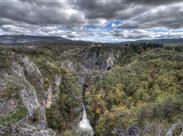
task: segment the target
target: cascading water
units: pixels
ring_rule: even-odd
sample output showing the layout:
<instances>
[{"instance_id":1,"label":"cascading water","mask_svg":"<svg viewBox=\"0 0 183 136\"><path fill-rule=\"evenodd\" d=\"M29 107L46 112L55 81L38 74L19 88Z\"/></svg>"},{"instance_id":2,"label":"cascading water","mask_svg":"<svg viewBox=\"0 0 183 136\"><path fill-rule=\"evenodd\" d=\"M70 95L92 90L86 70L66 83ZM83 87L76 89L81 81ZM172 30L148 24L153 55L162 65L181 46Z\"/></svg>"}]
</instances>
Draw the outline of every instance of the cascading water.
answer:
<instances>
[{"instance_id":1,"label":"cascading water","mask_svg":"<svg viewBox=\"0 0 183 136\"><path fill-rule=\"evenodd\" d=\"M83 92L82 97L83 95L83 99L82 106L83 112L82 119L79 123L76 131L77 136L93 136L94 134L94 132L89 120L87 116L87 114L85 104L85 93L87 86L88 85L84 85Z\"/></svg>"},{"instance_id":2,"label":"cascading water","mask_svg":"<svg viewBox=\"0 0 183 136\"><path fill-rule=\"evenodd\" d=\"M78 127L76 132L77 134L77 136L93 136L94 134L94 132L89 120L87 117L86 108L85 110L85 106L86 105L82 104L83 108L83 113L82 120L79 122Z\"/></svg>"}]
</instances>

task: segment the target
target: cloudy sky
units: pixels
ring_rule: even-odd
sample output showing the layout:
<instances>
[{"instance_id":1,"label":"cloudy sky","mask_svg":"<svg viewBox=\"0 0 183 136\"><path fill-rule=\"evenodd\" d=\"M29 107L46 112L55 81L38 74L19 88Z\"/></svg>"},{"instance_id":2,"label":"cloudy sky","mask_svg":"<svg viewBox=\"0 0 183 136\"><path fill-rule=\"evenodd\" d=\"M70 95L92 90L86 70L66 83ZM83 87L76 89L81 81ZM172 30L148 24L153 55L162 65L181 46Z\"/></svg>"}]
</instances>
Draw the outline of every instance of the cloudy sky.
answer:
<instances>
[{"instance_id":1,"label":"cloudy sky","mask_svg":"<svg viewBox=\"0 0 183 136\"><path fill-rule=\"evenodd\" d=\"M0 0L0 35L8 34L43 35L58 36L78 40L82 40L104 42L117 42L133 40L146 39L169 38L183 38L183 0Z\"/></svg>"}]
</instances>

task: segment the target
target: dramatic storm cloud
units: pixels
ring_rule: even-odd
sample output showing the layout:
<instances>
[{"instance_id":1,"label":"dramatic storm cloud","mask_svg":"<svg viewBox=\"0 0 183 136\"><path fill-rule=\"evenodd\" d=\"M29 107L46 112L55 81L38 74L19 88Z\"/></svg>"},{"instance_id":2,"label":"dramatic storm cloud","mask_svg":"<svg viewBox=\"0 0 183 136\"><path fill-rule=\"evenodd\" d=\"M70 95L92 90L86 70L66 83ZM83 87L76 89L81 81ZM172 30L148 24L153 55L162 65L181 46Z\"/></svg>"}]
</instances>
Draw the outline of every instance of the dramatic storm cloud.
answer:
<instances>
[{"instance_id":1,"label":"dramatic storm cloud","mask_svg":"<svg viewBox=\"0 0 183 136\"><path fill-rule=\"evenodd\" d=\"M5 0L0 0L0 35L9 34L41 35L59 36L72 39L81 40L85 40L105 42L116 42L132 40L145 39L168 38L183 38L183 4L182 0Z\"/></svg>"}]
</instances>

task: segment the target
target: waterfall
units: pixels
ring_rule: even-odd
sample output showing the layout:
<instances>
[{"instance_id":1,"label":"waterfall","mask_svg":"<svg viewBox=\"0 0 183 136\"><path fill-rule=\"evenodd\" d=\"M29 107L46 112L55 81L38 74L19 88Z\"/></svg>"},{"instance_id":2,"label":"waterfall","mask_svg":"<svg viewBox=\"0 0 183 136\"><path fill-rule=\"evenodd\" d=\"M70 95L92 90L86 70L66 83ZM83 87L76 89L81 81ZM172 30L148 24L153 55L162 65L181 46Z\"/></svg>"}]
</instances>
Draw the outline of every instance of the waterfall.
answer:
<instances>
[{"instance_id":1,"label":"waterfall","mask_svg":"<svg viewBox=\"0 0 183 136\"><path fill-rule=\"evenodd\" d=\"M87 117L86 109L84 103L82 103L83 111L82 120L79 122L78 127L76 132L77 134L77 136L93 136L94 134L94 132L89 120Z\"/></svg>"}]
</instances>

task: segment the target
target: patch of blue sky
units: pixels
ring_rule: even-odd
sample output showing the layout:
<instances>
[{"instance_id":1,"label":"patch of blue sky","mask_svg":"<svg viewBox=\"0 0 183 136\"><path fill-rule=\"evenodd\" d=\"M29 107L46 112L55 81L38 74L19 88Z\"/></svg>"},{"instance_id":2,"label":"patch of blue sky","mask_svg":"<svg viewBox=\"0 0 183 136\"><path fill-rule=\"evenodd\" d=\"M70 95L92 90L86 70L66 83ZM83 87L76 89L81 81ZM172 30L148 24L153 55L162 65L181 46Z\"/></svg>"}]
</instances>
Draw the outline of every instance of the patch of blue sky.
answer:
<instances>
[{"instance_id":1,"label":"patch of blue sky","mask_svg":"<svg viewBox=\"0 0 183 136\"><path fill-rule=\"evenodd\" d=\"M183 28L179 29L176 29L172 31L174 32L183 32Z\"/></svg>"},{"instance_id":2,"label":"patch of blue sky","mask_svg":"<svg viewBox=\"0 0 183 136\"><path fill-rule=\"evenodd\" d=\"M168 32L170 30L164 27L156 27L154 28L146 29L146 31L153 32Z\"/></svg>"},{"instance_id":3,"label":"patch of blue sky","mask_svg":"<svg viewBox=\"0 0 183 136\"><path fill-rule=\"evenodd\" d=\"M119 20L112 20L108 21L108 22L102 29L101 27L101 32L109 32L115 28L115 26L117 26L121 25L125 23L125 21Z\"/></svg>"},{"instance_id":4,"label":"patch of blue sky","mask_svg":"<svg viewBox=\"0 0 183 136\"><path fill-rule=\"evenodd\" d=\"M106 25L102 26L95 24L87 24L82 26L83 30L88 31L103 32L109 32L114 29L113 28L113 27L119 25L123 24L125 22L121 20L111 20L107 22Z\"/></svg>"},{"instance_id":5,"label":"patch of blue sky","mask_svg":"<svg viewBox=\"0 0 183 136\"><path fill-rule=\"evenodd\" d=\"M96 25L92 24L89 24L82 26L85 31L94 31L98 29L98 27Z\"/></svg>"},{"instance_id":6,"label":"patch of blue sky","mask_svg":"<svg viewBox=\"0 0 183 136\"><path fill-rule=\"evenodd\" d=\"M68 27L64 25L62 26L58 26L58 29L65 31L69 31Z\"/></svg>"}]
</instances>

